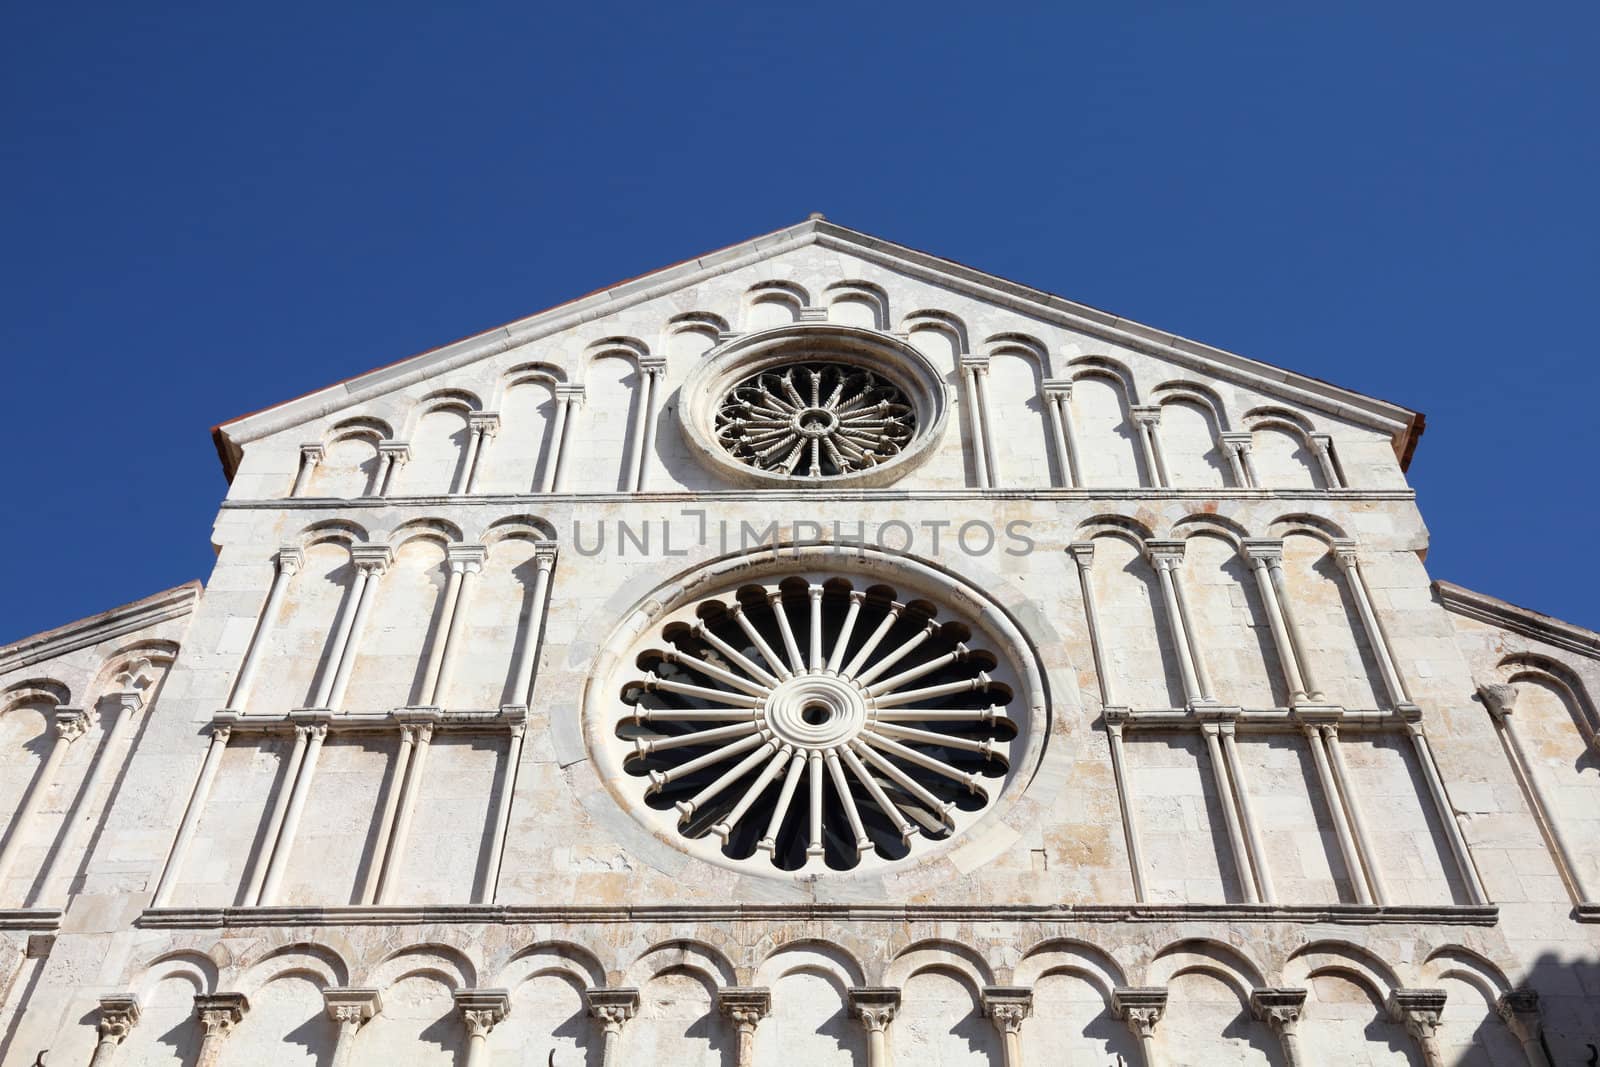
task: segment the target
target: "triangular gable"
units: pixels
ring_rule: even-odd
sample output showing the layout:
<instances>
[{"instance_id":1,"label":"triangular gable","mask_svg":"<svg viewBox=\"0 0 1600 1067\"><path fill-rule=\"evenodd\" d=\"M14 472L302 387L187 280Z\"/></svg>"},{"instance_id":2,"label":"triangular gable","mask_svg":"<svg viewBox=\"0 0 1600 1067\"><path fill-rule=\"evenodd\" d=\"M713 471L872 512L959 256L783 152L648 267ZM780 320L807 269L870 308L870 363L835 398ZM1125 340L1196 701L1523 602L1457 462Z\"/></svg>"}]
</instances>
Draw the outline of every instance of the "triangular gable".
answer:
<instances>
[{"instance_id":1,"label":"triangular gable","mask_svg":"<svg viewBox=\"0 0 1600 1067\"><path fill-rule=\"evenodd\" d=\"M806 221L623 281L509 323L412 356L215 427L212 433L227 476L231 479L245 444L416 382L727 273L811 245L849 253L914 278L932 282L1109 343L1156 356L1202 373L1221 377L1388 434L1404 470L1423 430L1424 416L1409 409L1151 327L945 259L842 226L815 215Z\"/></svg>"}]
</instances>

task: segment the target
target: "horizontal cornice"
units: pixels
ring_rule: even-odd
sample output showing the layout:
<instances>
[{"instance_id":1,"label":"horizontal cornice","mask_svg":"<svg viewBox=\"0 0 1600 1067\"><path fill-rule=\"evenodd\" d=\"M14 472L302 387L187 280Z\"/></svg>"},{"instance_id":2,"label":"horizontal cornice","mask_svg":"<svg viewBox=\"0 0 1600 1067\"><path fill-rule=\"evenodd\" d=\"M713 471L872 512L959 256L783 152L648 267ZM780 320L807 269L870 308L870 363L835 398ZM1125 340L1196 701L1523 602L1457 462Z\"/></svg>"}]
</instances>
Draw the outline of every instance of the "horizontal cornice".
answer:
<instances>
[{"instance_id":1,"label":"horizontal cornice","mask_svg":"<svg viewBox=\"0 0 1600 1067\"><path fill-rule=\"evenodd\" d=\"M194 607L203 588L199 581L191 581L126 605L37 634L0 648L0 675L39 662L51 660L80 649L189 614Z\"/></svg>"}]
</instances>

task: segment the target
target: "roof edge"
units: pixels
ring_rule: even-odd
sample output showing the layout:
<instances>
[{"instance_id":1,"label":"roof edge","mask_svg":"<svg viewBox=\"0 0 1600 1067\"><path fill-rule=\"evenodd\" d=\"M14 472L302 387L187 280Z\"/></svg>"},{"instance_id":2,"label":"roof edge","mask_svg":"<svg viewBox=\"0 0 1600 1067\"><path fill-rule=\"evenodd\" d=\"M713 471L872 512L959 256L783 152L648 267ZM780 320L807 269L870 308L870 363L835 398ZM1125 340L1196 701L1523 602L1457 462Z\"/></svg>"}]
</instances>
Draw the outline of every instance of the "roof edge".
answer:
<instances>
[{"instance_id":1,"label":"roof edge","mask_svg":"<svg viewBox=\"0 0 1600 1067\"><path fill-rule=\"evenodd\" d=\"M928 253L816 217L597 289L547 309L407 357L263 409L222 422L211 431L226 476L231 480L247 443L319 417L376 394L407 385L427 374L453 369L718 274L725 273L779 252L817 243L878 259L902 270L920 270L963 281L1002 303L1026 303L1028 314L1057 320L1064 326L1116 344L1160 355L1184 365L1202 364L1269 389L1290 393L1299 402L1388 433L1403 470L1408 466L1422 432L1424 417L1414 410L1171 333Z\"/></svg>"},{"instance_id":2,"label":"roof edge","mask_svg":"<svg viewBox=\"0 0 1600 1067\"><path fill-rule=\"evenodd\" d=\"M1600 633L1444 580L1435 580L1432 584L1435 593L1444 607L1451 612L1491 624L1594 659L1600 659Z\"/></svg>"},{"instance_id":3,"label":"roof edge","mask_svg":"<svg viewBox=\"0 0 1600 1067\"><path fill-rule=\"evenodd\" d=\"M60 656L90 645L191 613L204 589L200 580L193 580L132 602L38 633L0 647L0 674Z\"/></svg>"}]
</instances>

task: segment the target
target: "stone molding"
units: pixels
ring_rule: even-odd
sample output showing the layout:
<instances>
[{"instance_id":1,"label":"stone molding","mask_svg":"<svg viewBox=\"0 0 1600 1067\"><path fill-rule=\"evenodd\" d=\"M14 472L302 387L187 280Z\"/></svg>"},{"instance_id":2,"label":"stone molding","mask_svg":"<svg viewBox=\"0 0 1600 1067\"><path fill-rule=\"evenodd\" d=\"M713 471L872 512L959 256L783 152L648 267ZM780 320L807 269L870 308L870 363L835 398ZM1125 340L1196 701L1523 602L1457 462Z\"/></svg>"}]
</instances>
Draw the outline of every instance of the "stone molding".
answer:
<instances>
[{"instance_id":1,"label":"stone molding","mask_svg":"<svg viewBox=\"0 0 1600 1067\"><path fill-rule=\"evenodd\" d=\"M201 929L305 926L309 927L567 923L644 923L830 920L900 923L933 921L1097 923L1254 922L1277 924L1332 923L1350 925L1493 926L1499 921L1497 905L1397 905L1169 904L1132 902L1119 904L1051 905L891 905L826 903L627 906L454 905L314 906L286 905L250 908L151 908L142 913L136 924L142 928Z\"/></svg>"},{"instance_id":2,"label":"stone molding","mask_svg":"<svg viewBox=\"0 0 1600 1067\"><path fill-rule=\"evenodd\" d=\"M126 605L31 636L9 645L0 646L0 675L37 663L57 659L77 650L150 628L164 622L190 614L198 602L203 586L198 580L172 588Z\"/></svg>"},{"instance_id":3,"label":"stone molding","mask_svg":"<svg viewBox=\"0 0 1600 1067\"><path fill-rule=\"evenodd\" d=\"M376 988L330 987L323 990L324 1003L329 1018L338 1023L352 1022L360 1026L382 1011L381 992Z\"/></svg>"},{"instance_id":4,"label":"stone molding","mask_svg":"<svg viewBox=\"0 0 1600 1067\"><path fill-rule=\"evenodd\" d=\"M1446 610L1572 652L1594 659L1600 659L1600 633L1577 626L1443 580L1434 580L1432 589Z\"/></svg>"}]
</instances>

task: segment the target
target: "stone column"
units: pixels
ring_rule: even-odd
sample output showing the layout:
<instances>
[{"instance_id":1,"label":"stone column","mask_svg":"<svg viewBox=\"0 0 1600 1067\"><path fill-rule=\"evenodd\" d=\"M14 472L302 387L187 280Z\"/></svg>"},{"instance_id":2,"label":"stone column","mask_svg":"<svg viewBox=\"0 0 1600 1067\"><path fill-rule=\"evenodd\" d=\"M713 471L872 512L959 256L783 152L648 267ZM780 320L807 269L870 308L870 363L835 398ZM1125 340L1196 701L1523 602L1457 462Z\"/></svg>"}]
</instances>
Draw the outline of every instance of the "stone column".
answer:
<instances>
[{"instance_id":1,"label":"stone column","mask_svg":"<svg viewBox=\"0 0 1600 1067\"><path fill-rule=\"evenodd\" d=\"M1381 907L1388 904L1386 888L1377 862L1376 853L1367 835L1366 824L1360 804L1354 792L1350 774L1344 760L1339 742L1337 722L1326 721L1319 724L1322 740L1329 756L1339 796L1350 823L1374 903Z\"/></svg>"},{"instance_id":2,"label":"stone column","mask_svg":"<svg viewBox=\"0 0 1600 1067\"><path fill-rule=\"evenodd\" d=\"M500 414L491 412L474 412L468 415L469 437L467 454L463 467L462 486L458 491L463 494L472 494L482 465L483 455L489 442L497 433L500 423Z\"/></svg>"},{"instance_id":3,"label":"stone column","mask_svg":"<svg viewBox=\"0 0 1600 1067\"><path fill-rule=\"evenodd\" d=\"M457 544L448 547L446 560L449 571L439 627L429 652L420 695L420 704L424 706L442 706L451 667L459 647L459 630L470 603L470 594L474 577L480 573L488 550L482 545Z\"/></svg>"},{"instance_id":4,"label":"stone column","mask_svg":"<svg viewBox=\"0 0 1600 1067\"><path fill-rule=\"evenodd\" d=\"M307 740L298 775L294 777L292 790L283 823L272 851L259 901L260 906L270 906L276 902L276 896L286 870L300 821L303 815L323 743L327 735L328 725L325 718L308 716L308 724L296 728L305 732Z\"/></svg>"},{"instance_id":5,"label":"stone column","mask_svg":"<svg viewBox=\"0 0 1600 1067\"><path fill-rule=\"evenodd\" d=\"M467 1031L468 1045L465 1067L490 1067L490 1052L488 1038L494 1027L508 1015L510 1007L509 991L501 989L455 990L454 999Z\"/></svg>"},{"instance_id":6,"label":"stone column","mask_svg":"<svg viewBox=\"0 0 1600 1067\"><path fill-rule=\"evenodd\" d=\"M754 1037L759 1022L771 1012L770 990L763 988L728 988L718 991L718 1004L721 1011L734 1024L737 1034L737 1048L736 1067L754 1067Z\"/></svg>"},{"instance_id":7,"label":"stone column","mask_svg":"<svg viewBox=\"0 0 1600 1067\"><path fill-rule=\"evenodd\" d=\"M292 577L297 574L303 563L303 552L295 545L283 545L273 557L275 569L264 607L259 615L242 663L229 696L227 707L239 710L247 699L261 655L261 648L273 628L284 595Z\"/></svg>"},{"instance_id":8,"label":"stone column","mask_svg":"<svg viewBox=\"0 0 1600 1067\"><path fill-rule=\"evenodd\" d=\"M1399 710L1415 706L1408 695L1396 666L1387 637L1373 608L1353 540L1338 539L1332 545L1337 562L1344 574L1374 654L1394 709Z\"/></svg>"},{"instance_id":9,"label":"stone column","mask_svg":"<svg viewBox=\"0 0 1600 1067\"><path fill-rule=\"evenodd\" d=\"M1129 415L1137 427L1146 462L1152 481L1152 488L1169 488L1170 483L1158 434L1161 412L1160 405L1142 405L1129 407Z\"/></svg>"},{"instance_id":10,"label":"stone column","mask_svg":"<svg viewBox=\"0 0 1600 1067\"><path fill-rule=\"evenodd\" d=\"M495 817L494 830L477 904L489 904L496 899L502 858L509 829L509 820L526 727L525 709L520 707L505 707L501 710L509 725L509 740L505 765L499 781L500 790Z\"/></svg>"},{"instance_id":11,"label":"stone column","mask_svg":"<svg viewBox=\"0 0 1600 1067\"><path fill-rule=\"evenodd\" d=\"M301 497L313 471L326 455L322 445L318 443L310 443L301 445L299 462L289 495L292 498Z\"/></svg>"},{"instance_id":12,"label":"stone column","mask_svg":"<svg viewBox=\"0 0 1600 1067\"><path fill-rule=\"evenodd\" d=\"M1237 709L1226 709L1228 717L1219 722L1220 742L1240 819L1245 835L1261 901L1268 904L1276 904L1275 888L1272 881L1263 841L1259 833L1253 805L1237 751L1235 738Z\"/></svg>"},{"instance_id":13,"label":"stone column","mask_svg":"<svg viewBox=\"0 0 1600 1067\"><path fill-rule=\"evenodd\" d=\"M535 560L537 571L531 598L530 616L521 642L515 653L515 680L512 691L513 700L528 708L533 708L532 693L541 641L547 615L553 566L557 555L555 542L546 541L535 544Z\"/></svg>"},{"instance_id":14,"label":"stone column","mask_svg":"<svg viewBox=\"0 0 1600 1067\"><path fill-rule=\"evenodd\" d=\"M1479 685L1478 692L1496 727L1514 772L1528 799L1530 807L1556 858L1560 872L1577 904L1591 900L1581 880L1580 868L1533 770L1514 722L1517 688L1512 684Z\"/></svg>"},{"instance_id":15,"label":"stone column","mask_svg":"<svg viewBox=\"0 0 1600 1067\"><path fill-rule=\"evenodd\" d=\"M1496 1006L1497 1013L1510 1032L1521 1044L1530 1067L1553 1067L1545 1051L1542 1036L1542 1022L1538 992L1530 988L1521 988L1507 991L1499 997Z\"/></svg>"},{"instance_id":16,"label":"stone column","mask_svg":"<svg viewBox=\"0 0 1600 1067\"><path fill-rule=\"evenodd\" d=\"M224 1041L249 1010L249 1002L243 993L220 993L207 995L197 995L194 1000L196 1016L203 1030L202 1040L195 1067L214 1067L219 1059Z\"/></svg>"},{"instance_id":17,"label":"stone column","mask_svg":"<svg viewBox=\"0 0 1600 1067\"><path fill-rule=\"evenodd\" d=\"M231 735L232 723L236 716L220 713L213 720L210 730L210 741L197 781L183 815L175 841L157 885L150 906L155 909L165 907L169 901L219 767L222 756Z\"/></svg>"},{"instance_id":18,"label":"stone column","mask_svg":"<svg viewBox=\"0 0 1600 1067\"><path fill-rule=\"evenodd\" d=\"M52 739L42 764L19 804L4 845L0 850L0 886L4 885L21 851L27 845L30 833L44 799L48 796L71 744L86 733L91 725L89 713L80 708L57 706L51 715Z\"/></svg>"},{"instance_id":19,"label":"stone column","mask_svg":"<svg viewBox=\"0 0 1600 1067\"><path fill-rule=\"evenodd\" d=\"M97 1045L90 1061L90 1067L110 1067L117 1048L126 1038L140 1018L140 1008L137 998L130 994L101 997L97 1023Z\"/></svg>"},{"instance_id":20,"label":"stone column","mask_svg":"<svg viewBox=\"0 0 1600 1067\"><path fill-rule=\"evenodd\" d=\"M583 386L558 385L555 390L558 402L556 421L552 438L552 446L554 450L548 463L542 492L562 492L564 483L565 464L573 419L572 410L583 401L584 393Z\"/></svg>"},{"instance_id":21,"label":"stone column","mask_svg":"<svg viewBox=\"0 0 1600 1067\"><path fill-rule=\"evenodd\" d=\"M336 648L338 654L338 666L328 693L319 692L317 696L327 698L317 702L317 708L341 708L357 656L366 621L378 584L392 560L392 550L386 545L358 545L352 551L352 558L366 581L361 581L360 595L355 597L354 613L342 625Z\"/></svg>"},{"instance_id":22,"label":"stone column","mask_svg":"<svg viewBox=\"0 0 1600 1067\"><path fill-rule=\"evenodd\" d=\"M266 878L298 778L310 734L309 727L297 726L289 755L286 760L280 786L276 791L259 852L251 866L251 871L242 900L245 907L254 907L259 905Z\"/></svg>"},{"instance_id":23,"label":"stone column","mask_svg":"<svg viewBox=\"0 0 1600 1067\"><path fill-rule=\"evenodd\" d=\"M109 694L102 700L113 708L111 725L105 731L98 756L89 775L65 816L56 847L49 856L45 871L29 897L28 906L33 906L47 893L63 867L77 863L82 857L81 834L93 826L98 802L105 789L107 778L120 768L119 760L139 712L144 706L144 697L138 690L129 689Z\"/></svg>"},{"instance_id":24,"label":"stone column","mask_svg":"<svg viewBox=\"0 0 1600 1067\"><path fill-rule=\"evenodd\" d=\"M1120 987L1113 990L1112 1009L1127 1025L1140 1044L1146 1067L1165 1067L1156 1044L1154 1031L1164 1012L1168 996L1166 988Z\"/></svg>"},{"instance_id":25,"label":"stone column","mask_svg":"<svg viewBox=\"0 0 1600 1067\"><path fill-rule=\"evenodd\" d=\"M376 903L383 906L393 900L395 878L404 856L413 816L421 786L422 776L431 742L436 716L430 712L407 712L402 729L410 731L413 739L412 754L407 767L403 791L399 800L388 848L383 857Z\"/></svg>"},{"instance_id":26,"label":"stone column","mask_svg":"<svg viewBox=\"0 0 1600 1067\"><path fill-rule=\"evenodd\" d=\"M639 366L641 381L640 410L637 414L635 428L636 452L634 468L633 487L635 492L644 491L654 450L661 381L665 367L665 359L658 357L640 359Z\"/></svg>"},{"instance_id":27,"label":"stone column","mask_svg":"<svg viewBox=\"0 0 1600 1067\"><path fill-rule=\"evenodd\" d=\"M1147 558L1156 571L1162 594L1174 650L1177 655L1187 703L1191 706L1209 702L1201 687L1196 657L1177 589L1178 571L1184 557L1185 541L1151 541L1146 544Z\"/></svg>"},{"instance_id":28,"label":"stone column","mask_svg":"<svg viewBox=\"0 0 1600 1067\"><path fill-rule=\"evenodd\" d=\"M1070 379L1047 379L1042 382L1042 395L1049 417L1062 487L1071 488L1080 487L1081 483L1077 468L1077 450L1071 417L1070 402L1072 383Z\"/></svg>"},{"instance_id":29,"label":"stone column","mask_svg":"<svg viewBox=\"0 0 1600 1067\"><path fill-rule=\"evenodd\" d=\"M622 1067L617 1048L622 1028L637 1012L640 1000L639 991L633 988L591 988L585 991L589 1014L601 1023L603 1030L603 1044L602 1067Z\"/></svg>"},{"instance_id":30,"label":"stone column","mask_svg":"<svg viewBox=\"0 0 1600 1067\"><path fill-rule=\"evenodd\" d=\"M379 830L363 881L360 903L369 906L375 902L402 796L409 780L408 769L416 738L416 728L402 725L400 729L400 741L379 821Z\"/></svg>"},{"instance_id":31,"label":"stone column","mask_svg":"<svg viewBox=\"0 0 1600 1067\"><path fill-rule=\"evenodd\" d=\"M847 995L850 1010L868 1031L868 1054L867 1067L892 1067L887 1046L887 1030L896 1013L901 1001L901 992L898 988L884 987L856 987L848 990Z\"/></svg>"},{"instance_id":32,"label":"stone column","mask_svg":"<svg viewBox=\"0 0 1600 1067\"><path fill-rule=\"evenodd\" d=\"M1265 1022L1278 1036L1284 1055L1284 1067L1302 1067L1297 1034L1297 1023L1301 1016L1308 991L1302 988L1271 988L1253 990L1250 999L1250 1007L1256 1018Z\"/></svg>"},{"instance_id":33,"label":"stone column","mask_svg":"<svg viewBox=\"0 0 1600 1067\"><path fill-rule=\"evenodd\" d=\"M1019 987L986 987L982 992L982 1006L985 1014L995 1026L1002 1036L1004 1052L1004 1067L1025 1067L1020 1032L1023 1021L1031 1013L1033 994L1031 989Z\"/></svg>"},{"instance_id":34,"label":"stone column","mask_svg":"<svg viewBox=\"0 0 1600 1067\"><path fill-rule=\"evenodd\" d=\"M1241 891L1247 903L1257 903L1260 899L1252 866L1252 851L1243 833L1233 787L1229 779L1228 770L1220 739L1223 724L1218 717L1212 717L1208 712L1208 721L1203 722L1201 728L1212 769L1219 805L1222 809L1227 833L1234 858Z\"/></svg>"},{"instance_id":35,"label":"stone column","mask_svg":"<svg viewBox=\"0 0 1600 1067\"><path fill-rule=\"evenodd\" d=\"M1344 485L1333 456L1331 435L1324 433L1310 433L1308 437L1308 441L1321 469L1327 488L1332 489L1344 488Z\"/></svg>"},{"instance_id":36,"label":"stone column","mask_svg":"<svg viewBox=\"0 0 1600 1067\"><path fill-rule=\"evenodd\" d=\"M1310 702L1310 693L1307 687L1297 645L1291 638L1287 622L1271 570L1275 565L1281 568L1282 542L1278 540L1249 539L1241 542L1241 554L1250 566L1255 577L1259 595L1266 611L1281 669L1290 692L1290 707Z\"/></svg>"},{"instance_id":37,"label":"stone column","mask_svg":"<svg viewBox=\"0 0 1600 1067\"><path fill-rule=\"evenodd\" d=\"M988 472L990 488L1001 488L1001 481L996 450L993 444L992 423L993 415L987 394L987 379L989 368L988 356L983 358L974 365L974 381L978 406L978 413L982 434L982 445Z\"/></svg>"},{"instance_id":38,"label":"stone column","mask_svg":"<svg viewBox=\"0 0 1600 1067\"><path fill-rule=\"evenodd\" d=\"M408 443L393 441L384 441L377 445L379 460L379 469L370 495L383 498L389 495L395 473L410 460L410 452Z\"/></svg>"},{"instance_id":39,"label":"stone column","mask_svg":"<svg viewBox=\"0 0 1600 1067\"><path fill-rule=\"evenodd\" d=\"M1107 668L1102 646L1102 636L1095 593L1092 582L1092 569L1095 548L1093 542L1077 542L1068 546L1067 551L1071 554L1077 569L1089 636L1103 707L1119 706L1114 693L1115 679Z\"/></svg>"},{"instance_id":40,"label":"stone column","mask_svg":"<svg viewBox=\"0 0 1600 1067\"><path fill-rule=\"evenodd\" d=\"M1387 1009L1394 1020L1403 1024L1408 1032L1418 1043L1423 1055L1425 1067L1446 1067L1437 1039L1437 1032L1446 998L1445 991L1437 989L1399 989L1392 990L1387 1001Z\"/></svg>"},{"instance_id":41,"label":"stone column","mask_svg":"<svg viewBox=\"0 0 1600 1067\"><path fill-rule=\"evenodd\" d=\"M1125 764L1123 745L1123 727L1130 717L1130 709L1123 707L1103 707L1102 712L1108 736L1109 751L1129 857L1135 900L1142 903L1147 898L1143 872L1142 851Z\"/></svg>"},{"instance_id":42,"label":"stone column","mask_svg":"<svg viewBox=\"0 0 1600 1067\"><path fill-rule=\"evenodd\" d=\"M1489 901L1473 862L1456 814L1434 760L1420 721L1420 709L1413 716L1407 715L1405 729L1412 742L1432 799L1472 903L1485 905Z\"/></svg>"},{"instance_id":43,"label":"stone column","mask_svg":"<svg viewBox=\"0 0 1600 1067\"><path fill-rule=\"evenodd\" d=\"M322 991L328 1016L337 1025L337 1036L331 1067L351 1067L355 1041L359 1029L382 1010L381 996L376 988L327 988Z\"/></svg>"},{"instance_id":44,"label":"stone column","mask_svg":"<svg viewBox=\"0 0 1600 1067\"><path fill-rule=\"evenodd\" d=\"M1250 451L1253 435L1249 430L1239 432L1224 432L1219 434L1219 444L1227 457L1237 488L1257 488L1257 483Z\"/></svg>"},{"instance_id":45,"label":"stone column","mask_svg":"<svg viewBox=\"0 0 1600 1067\"><path fill-rule=\"evenodd\" d=\"M1294 719L1300 724L1309 746L1322 792L1328 806L1329 821L1333 824L1344 865L1358 903L1365 905L1373 903L1364 868L1349 826L1337 783L1331 771L1328 754L1321 729L1321 723L1333 721L1339 713L1331 708L1312 712L1303 709L1295 712Z\"/></svg>"},{"instance_id":46,"label":"stone column","mask_svg":"<svg viewBox=\"0 0 1600 1067\"><path fill-rule=\"evenodd\" d=\"M978 366L987 364L986 358L967 355L960 358L960 366L966 387L967 419L969 436L972 443L975 470L979 488L991 488L991 476L986 444L986 427L982 409L983 405L978 383Z\"/></svg>"}]
</instances>

